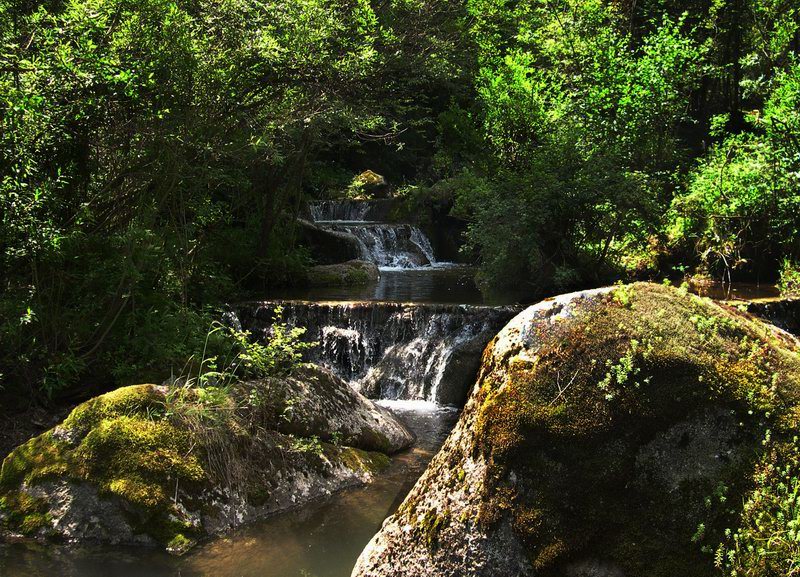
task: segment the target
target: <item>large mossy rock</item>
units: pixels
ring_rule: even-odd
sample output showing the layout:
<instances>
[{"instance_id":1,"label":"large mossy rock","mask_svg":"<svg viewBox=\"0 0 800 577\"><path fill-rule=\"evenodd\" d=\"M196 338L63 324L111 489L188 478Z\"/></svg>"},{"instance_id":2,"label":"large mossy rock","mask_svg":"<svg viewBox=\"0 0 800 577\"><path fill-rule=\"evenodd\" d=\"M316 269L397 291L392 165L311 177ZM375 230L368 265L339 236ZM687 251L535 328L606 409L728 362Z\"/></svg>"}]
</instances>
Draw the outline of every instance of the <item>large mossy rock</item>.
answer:
<instances>
[{"instance_id":1,"label":"large mossy rock","mask_svg":"<svg viewBox=\"0 0 800 577\"><path fill-rule=\"evenodd\" d=\"M310 367L296 371L293 376L240 384L231 390L182 388L174 390L152 385L127 386L79 405L60 425L18 447L5 459L0 470L0 526L6 534L56 538L70 542L145 544L160 545L179 553L199 539L273 513L293 508L343 488L367 482L388 463L388 454L408 446L414 438L389 412L373 404L326 370Z\"/></svg>"},{"instance_id":2,"label":"large mossy rock","mask_svg":"<svg viewBox=\"0 0 800 577\"><path fill-rule=\"evenodd\" d=\"M800 349L794 337L743 313L669 287L637 284L563 296L528 308L508 324L487 347L478 379L457 427L395 515L390 518L362 554L353 573L354 577L445 576L687 577L720 575L774 576L795 574L800 566L797 441L800 395Z\"/></svg>"}]
</instances>

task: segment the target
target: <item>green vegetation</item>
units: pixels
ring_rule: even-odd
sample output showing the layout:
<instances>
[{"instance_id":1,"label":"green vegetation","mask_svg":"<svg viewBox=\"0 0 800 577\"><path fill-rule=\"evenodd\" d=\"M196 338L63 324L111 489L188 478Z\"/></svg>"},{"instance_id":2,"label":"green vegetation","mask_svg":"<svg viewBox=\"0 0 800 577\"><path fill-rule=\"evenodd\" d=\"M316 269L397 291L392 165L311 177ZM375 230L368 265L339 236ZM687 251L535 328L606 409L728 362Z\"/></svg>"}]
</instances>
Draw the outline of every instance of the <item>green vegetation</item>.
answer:
<instances>
[{"instance_id":1,"label":"green vegetation","mask_svg":"<svg viewBox=\"0 0 800 577\"><path fill-rule=\"evenodd\" d=\"M797 528L800 521L797 429L800 424L800 359L796 342L735 310L661 285L639 284L619 288L597 300L580 303L563 322L537 324L533 340L541 344L534 359L512 363L502 384L490 376L481 385L477 430L478 445L491 463L479 522L488 527L509 516L514 530L527 547L531 561L540 571L555 571L565 558L580 555L614 561L628 574L706 576L717 566L727 575L759 577L796 574L800 568Z\"/></svg>"},{"instance_id":2,"label":"green vegetation","mask_svg":"<svg viewBox=\"0 0 800 577\"><path fill-rule=\"evenodd\" d=\"M203 338L220 304L283 282L305 282L314 259L294 227L307 199L362 196L385 179L405 201L401 210L429 223L432 206L466 222L465 254L478 264L485 290L508 290L521 298L633 276L670 276L692 270L719 278L777 280L780 270L791 293L791 269L798 260L798 182L800 150L800 17L794 3L762 0L646 2L508 0L262 1L75 0L38 3L0 1L0 277L0 369L4 398L40 400L79 393L81 382L103 389L175 373L204 346Z\"/></svg>"},{"instance_id":3,"label":"green vegetation","mask_svg":"<svg viewBox=\"0 0 800 577\"><path fill-rule=\"evenodd\" d=\"M488 288L515 288L522 296L595 284L626 276L670 276L692 267L721 279L776 279L779 261L797 254L797 187L800 85L798 8L791 3L748 0L733 2L605 2L590 0L508 3L501 0L478 0L468 3L474 19L470 32L478 48L474 103L459 103L440 117L444 144L437 158L440 176L456 183L456 211L469 220L468 246L481 264L483 281Z\"/></svg>"},{"instance_id":4,"label":"green vegetation","mask_svg":"<svg viewBox=\"0 0 800 577\"><path fill-rule=\"evenodd\" d=\"M339 468L355 475L374 474L389 465L388 455L341 445L342 435L320 430L333 443L325 442L307 426L301 434L291 434L293 398L287 398L286 382L299 362L299 331L277 324L272 339L265 345L253 345L240 333L241 349L230 369L180 377L171 386L139 385L124 387L82 403L58 426L16 448L4 460L0 469L0 529L30 536L58 536L49 523L59 497L46 483L68 481L124 503L125 516L134 534L146 534L172 552L182 553L207 534L201 523L187 513L185 506L219 515L213 500L220 490L245 497L253 507L265 506L275 491L281 499L279 484L298 475L327 475ZM307 401L328 407L328 396L336 398L343 393L330 386L309 392ZM369 440L347 439L355 445L372 449ZM259 378L238 380L237 375ZM314 376L304 372L299 378Z\"/></svg>"}]
</instances>

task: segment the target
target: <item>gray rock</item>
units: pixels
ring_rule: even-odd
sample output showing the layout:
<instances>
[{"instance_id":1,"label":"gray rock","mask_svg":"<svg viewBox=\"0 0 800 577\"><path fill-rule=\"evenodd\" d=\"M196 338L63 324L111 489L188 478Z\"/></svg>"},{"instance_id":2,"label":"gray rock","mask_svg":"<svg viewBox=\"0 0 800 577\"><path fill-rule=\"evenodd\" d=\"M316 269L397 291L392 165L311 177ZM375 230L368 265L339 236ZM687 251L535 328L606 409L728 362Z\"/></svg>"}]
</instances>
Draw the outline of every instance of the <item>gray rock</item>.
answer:
<instances>
[{"instance_id":1,"label":"gray rock","mask_svg":"<svg viewBox=\"0 0 800 577\"><path fill-rule=\"evenodd\" d=\"M351 233L320 227L309 221L302 219L297 219L301 243L308 246L316 262L320 264L335 264L362 258L362 246L358 239Z\"/></svg>"},{"instance_id":2,"label":"gray rock","mask_svg":"<svg viewBox=\"0 0 800 577\"><path fill-rule=\"evenodd\" d=\"M668 287L640 283L561 296L532 306L515 317L488 346L478 378L455 429L400 507L368 544L353 570L352 577L533 577L539 575L574 577L697 576L714 574L714 560L700 550L734 545L725 532L749 521L742 514L744 502L763 506L763 498L749 501L756 467L773 467L774 452L793 446L800 403L800 346L797 340L737 310ZM788 568L792 560L775 558L774 567Z\"/></svg>"},{"instance_id":3,"label":"gray rock","mask_svg":"<svg viewBox=\"0 0 800 577\"><path fill-rule=\"evenodd\" d=\"M354 390L329 370L311 364L297 371L295 376L270 383L271 389L284 398L282 402L272 403L276 406L285 406L288 401L292 409L283 415L280 432L308 437L314 435L325 441L336 439L339 443L368 451L378 451L391 454L410 446L414 440L412 433L388 410L377 405Z\"/></svg>"}]
</instances>

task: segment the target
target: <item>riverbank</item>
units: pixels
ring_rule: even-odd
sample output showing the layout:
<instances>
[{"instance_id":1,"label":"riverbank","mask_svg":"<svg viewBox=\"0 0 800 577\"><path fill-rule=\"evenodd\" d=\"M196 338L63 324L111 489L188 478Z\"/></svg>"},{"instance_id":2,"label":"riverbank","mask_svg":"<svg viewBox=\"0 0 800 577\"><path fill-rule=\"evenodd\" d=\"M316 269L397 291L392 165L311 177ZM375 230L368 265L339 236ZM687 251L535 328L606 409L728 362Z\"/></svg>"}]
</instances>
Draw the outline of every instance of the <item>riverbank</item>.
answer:
<instances>
[{"instance_id":1,"label":"riverbank","mask_svg":"<svg viewBox=\"0 0 800 577\"><path fill-rule=\"evenodd\" d=\"M325 500L313 503L303 509L264 520L216 540L201 544L186 557L176 558L155 550L123 547L71 548L25 542L0 544L0 575L19 577L106 577L111 574L120 577L348 577L358 555L386 517L393 513L444 441L458 416L457 410L426 403L382 402L401 418L418 439L414 447L395 456L389 468L370 485L337 493Z\"/></svg>"}]
</instances>

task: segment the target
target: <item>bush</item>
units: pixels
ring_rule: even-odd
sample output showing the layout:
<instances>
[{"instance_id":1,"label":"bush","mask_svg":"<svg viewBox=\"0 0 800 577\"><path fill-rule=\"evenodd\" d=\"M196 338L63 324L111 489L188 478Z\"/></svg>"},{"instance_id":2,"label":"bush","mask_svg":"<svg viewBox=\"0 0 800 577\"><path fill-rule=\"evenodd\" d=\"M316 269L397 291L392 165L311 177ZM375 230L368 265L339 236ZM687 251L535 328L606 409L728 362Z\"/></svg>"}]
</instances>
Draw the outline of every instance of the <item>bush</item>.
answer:
<instances>
[{"instance_id":1,"label":"bush","mask_svg":"<svg viewBox=\"0 0 800 577\"><path fill-rule=\"evenodd\" d=\"M800 296L800 269L795 262L793 262L788 259L784 259L781 269L778 286L783 297L796 297Z\"/></svg>"}]
</instances>

